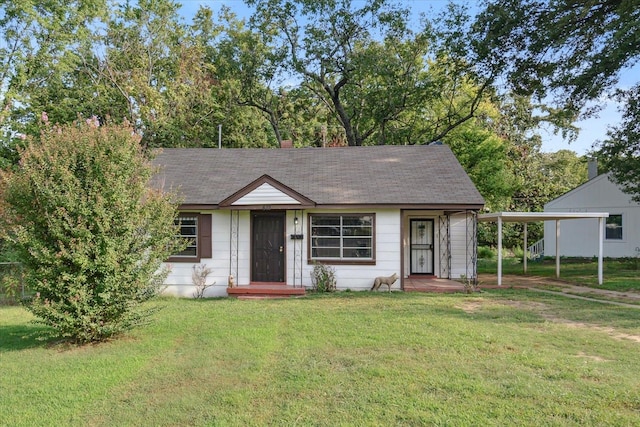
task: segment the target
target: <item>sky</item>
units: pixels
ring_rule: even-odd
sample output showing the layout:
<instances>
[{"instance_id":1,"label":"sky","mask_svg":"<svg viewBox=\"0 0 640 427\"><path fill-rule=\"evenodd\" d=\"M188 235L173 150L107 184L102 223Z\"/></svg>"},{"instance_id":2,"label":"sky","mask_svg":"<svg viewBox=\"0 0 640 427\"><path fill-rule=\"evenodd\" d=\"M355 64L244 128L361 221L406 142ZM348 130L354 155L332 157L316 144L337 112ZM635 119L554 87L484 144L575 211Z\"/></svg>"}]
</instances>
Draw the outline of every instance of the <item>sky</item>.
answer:
<instances>
[{"instance_id":1,"label":"sky","mask_svg":"<svg viewBox=\"0 0 640 427\"><path fill-rule=\"evenodd\" d=\"M540 133L542 140L542 152L553 152L564 149L571 150L580 155L585 155L591 150L594 143L606 139L606 133L609 126L620 122L621 116L618 110L618 105L612 100L603 100L607 106L595 117L574 124L581 129L575 141L564 140L561 135L554 134L551 128L541 128ZM239 18L248 17L251 11L245 4L243 0L177 0L182 6L181 13L188 23L200 6L208 6L216 14L223 5L228 6ZM448 4L450 0L398 0L411 10L413 16L417 17L422 13L432 14L441 10ZM640 63L633 68L623 71L620 76L619 87L629 88L637 82L637 77L640 73ZM454 3L467 6L471 14L475 14L479 10L480 0L453 0ZM365 3L367 0L354 0L357 2Z\"/></svg>"}]
</instances>

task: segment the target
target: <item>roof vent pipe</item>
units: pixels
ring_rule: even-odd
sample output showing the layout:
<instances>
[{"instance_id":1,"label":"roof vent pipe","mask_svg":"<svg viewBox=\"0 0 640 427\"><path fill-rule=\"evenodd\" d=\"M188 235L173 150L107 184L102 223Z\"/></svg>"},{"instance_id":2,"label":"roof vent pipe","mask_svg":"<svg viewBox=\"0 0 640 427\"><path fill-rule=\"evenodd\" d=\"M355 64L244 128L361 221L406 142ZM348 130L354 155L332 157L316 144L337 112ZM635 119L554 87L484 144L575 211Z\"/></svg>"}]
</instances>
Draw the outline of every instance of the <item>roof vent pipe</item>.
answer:
<instances>
[{"instance_id":1,"label":"roof vent pipe","mask_svg":"<svg viewBox=\"0 0 640 427\"><path fill-rule=\"evenodd\" d=\"M221 138L222 126L220 123L218 126L218 148L221 149Z\"/></svg>"}]
</instances>

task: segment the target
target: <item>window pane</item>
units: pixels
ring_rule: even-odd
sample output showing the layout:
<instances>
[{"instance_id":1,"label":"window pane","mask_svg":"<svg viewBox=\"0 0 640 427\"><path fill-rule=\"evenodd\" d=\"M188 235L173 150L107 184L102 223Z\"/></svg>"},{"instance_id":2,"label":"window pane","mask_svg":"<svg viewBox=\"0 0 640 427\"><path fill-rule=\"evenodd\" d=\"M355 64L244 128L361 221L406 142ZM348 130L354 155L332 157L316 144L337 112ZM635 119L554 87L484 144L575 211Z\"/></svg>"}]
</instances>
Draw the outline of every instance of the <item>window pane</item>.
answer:
<instances>
[{"instance_id":1,"label":"window pane","mask_svg":"<svg viewBox=\"0 0 640 427\"><path fill-rule=\"evenodd\" d=\"M196 227L194 226L186 226L183 224L180 228L180 234L183 236L195 236L196 234Z\"/></svg>"},{"instance_id":2,"label":"window pane","mask_svg":"<svg viewBox=\"0 0 640 427\"><path fill-rule=\"evenodd\" d=\"M371 247L371 239L369 238L344 238L343 241L343 246L346 247L352 248Z\"/></svg>"},{"instance_id":3,"label":"window pane","mask_svg":"<svg viewBox=\"0 0 640 427\"><path fill-rule=\"evenodd\" d=\"M345 248L343 252L343 258L372 258L372 253L371 249L349 249Z\"/></svg>"},{"instance_id":4,"label":"window pane","mask_svg":"<svg viewBox=\"0 0 640 427\"><path fill-rule=\"evenodd\" d=\"M340 236L340 228L338 227L313 227L312 230L312 235L315 236Z\"/></svg>"},{"instance_id":5,"label":"window pane","mask_svg":"<svg viewBox=\"0 0 640 427\"><path fill-rule=\"evenodd\" d=\"M175 256L196 257L197 255L197 217L179 217L175 219L175 224L179 226L179 235L176 237L186 240L187 244L185 249L173 255Z\"/></svg>"},{"instance_id":6,"label":"window pane","mask_svg":"<svg viewBox=\"0 0 640 427\"><path fill-rule=\"evenodd\" d=\"M197 248L194 246L190 246L192 247L188 247L184 250L174 255L179 256L193 256L193 257L197 256Z\"/></svg>"},{"instance_id":7,"label":"window pane","mask_svg":"<svg viewBox=\"0 0 640 427\"><path fill-rule=\"evenodd\" d=\"M340 246L340 239L338 238L313 238L312 241L312 245L315 247L335 247L339 248Z\"/></svg>"},{"instance_id":8,"label":"window pane","mask_svg":"<svg viewBox=\"0 0 640 427\"><path fill-rule=\"evenodd\" d=\"M338 216L312 216L311 219L311 223L313 226L318 225L323 226L321 225L330 226L340 226L340 217Z\"/></svg>"},{"instance_id":9,"label":"window pane","mask_svg":"<svg viewBox=\"0 0 640 427\"><path fill-rule=\"evenodd\" d=\"M606 239L620 240L623 238L622 231L623 231L622 226L622 215L610 215L606 220Z\"/></svg>"},{"instance_id":10,"label":"window pane","mask_svg":"<svg viewBox=\"0 0 640 427\"><path fill-rule=\"evenodd\" d=\"M312 257L315 258L340 258L340 248L313 248L312 251Z\"/></svg>"},{"instance_id":11,"label":"window pane","mask_svg":"<svg viewBox=\"0 0 640 427\"><path fill-rule=\"evenodd\" d=\"M343 219L343 223L342 221L343 226L349 226L372 225L372 217L367 215L368 216L344 216Z\"/></svg>"},{"instance_id":12,"label":"window pane","mask_svg":"<svg viewBox=\"0 0 640 427\"><path fill-rule=\"evenodd\" d=\"M343 227L343 235L346 236L371 236L372 234L372 227L368 226L360 227L355 227L349 226L351 227Z\"/></svg>"}]
</instances>

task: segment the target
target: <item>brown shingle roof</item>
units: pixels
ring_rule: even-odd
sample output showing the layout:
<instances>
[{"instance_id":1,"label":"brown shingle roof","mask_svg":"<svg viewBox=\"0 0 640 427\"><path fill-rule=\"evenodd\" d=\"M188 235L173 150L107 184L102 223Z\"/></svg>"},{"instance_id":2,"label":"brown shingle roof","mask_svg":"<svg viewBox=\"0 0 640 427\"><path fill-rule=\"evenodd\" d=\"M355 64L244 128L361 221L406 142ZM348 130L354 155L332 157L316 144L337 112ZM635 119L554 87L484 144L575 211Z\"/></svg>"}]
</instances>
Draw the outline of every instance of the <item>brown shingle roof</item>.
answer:
<instances>
[{"instance_id":1,"label":"brown shingle roof","mask_svg":"<svg viewBox=\"0 0 640 427\"><path fill-rule=\"evenodd\" d=\"M485 202L449 148L443 145L424 146L414 145L410 146L380 146L324 148L270 149L164 149L153 162L162 167L156 178L167 189L177 189L185 205L215 205L265 174L312 200L318 205L382 205L462 207L480 208Z\"/></svg>"}]
</instances>

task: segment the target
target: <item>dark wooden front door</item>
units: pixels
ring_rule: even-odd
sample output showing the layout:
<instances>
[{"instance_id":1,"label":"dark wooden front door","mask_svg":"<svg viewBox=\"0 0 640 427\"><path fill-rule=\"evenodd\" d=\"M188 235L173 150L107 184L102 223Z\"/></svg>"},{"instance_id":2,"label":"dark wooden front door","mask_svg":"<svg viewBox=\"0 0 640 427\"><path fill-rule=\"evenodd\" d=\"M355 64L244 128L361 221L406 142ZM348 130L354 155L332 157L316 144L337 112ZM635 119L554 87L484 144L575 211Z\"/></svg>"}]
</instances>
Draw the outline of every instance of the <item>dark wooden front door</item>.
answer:
<instances>
[{"instance_id":1,"label":"dark wooden front door","mask_svg":"<svg viewBox=\"0 0 640 427\"><path fill-rule=\"evenodd\" d=\"M252 274L251 278L252 282L284 282L285 264L285 212L252 212Z\"/></svg>"}]
</instances>

